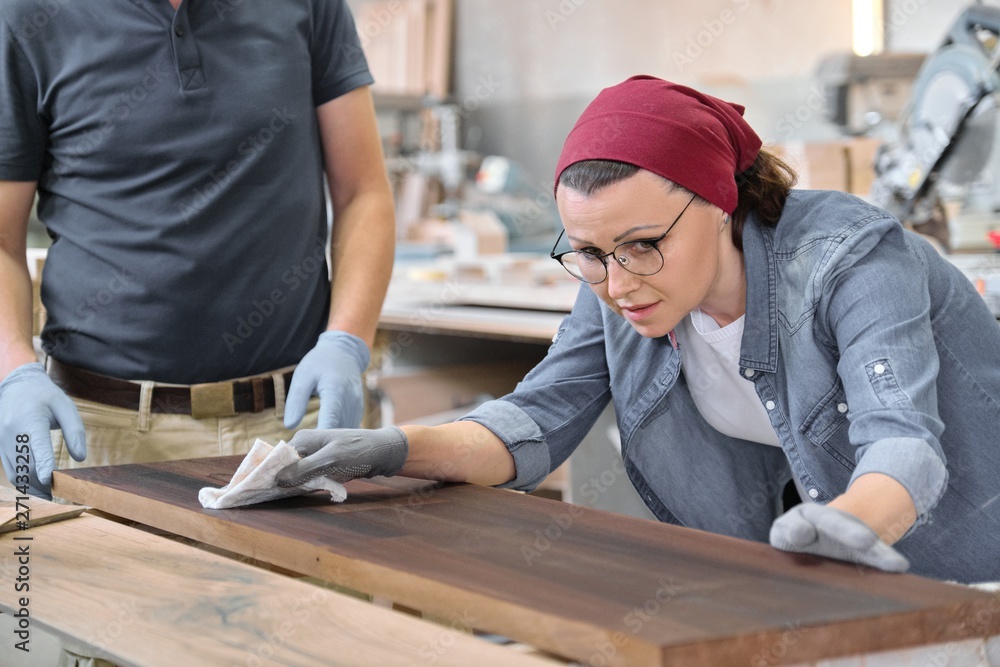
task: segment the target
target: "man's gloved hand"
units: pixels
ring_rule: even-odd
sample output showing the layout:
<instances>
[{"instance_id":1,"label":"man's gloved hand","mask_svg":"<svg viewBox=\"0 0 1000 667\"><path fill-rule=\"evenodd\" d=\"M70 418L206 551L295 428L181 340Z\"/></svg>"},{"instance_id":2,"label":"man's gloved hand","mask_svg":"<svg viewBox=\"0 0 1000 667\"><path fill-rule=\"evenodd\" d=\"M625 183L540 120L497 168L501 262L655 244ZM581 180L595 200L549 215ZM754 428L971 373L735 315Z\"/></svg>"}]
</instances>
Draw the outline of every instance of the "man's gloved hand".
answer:
<instances>
[{"instance_id":1,"label":"man's gloved hand","mask_svg":"<svg viewBox=\"0 0 1000 667\"><path fill-rule=\"evenodd\" d=\"M774 547L786 551L803 552L866 565L890 572L903 572L909 568L909 562L904 556L883 541L863 521L848 513L828 506L812 503L803 503L792 508L773 523L770 533L770 544Z\"/></svg>"},{"instance_id":2,"label":"man's gloved hand","mask_svg":"<svg viewBox=\"0 0 1000 667\"><path fill-rule=\"evenodd\" d=\"M280 471L276 477L278 484L283 487L297 486L310 479L321 476L328 476L341 483L360 477L391 476L397 474L402 468L406 460L409 448L406 436L399 428L391 426L375 430L357 429L306 430L298 431L289 443L304 458Z\"/></svg>"},{"instance_id":3,"label":"man's gloved hand","mask_svg":"<svg viewBox=\"0 0 1000 667\"><path fill-rule=\"evenodd\" d=\"M360 338L341 331L327 331L320 335L316 346L302 359L294 373L286 400L284 422L286 428L293 429L300 423L306 412L310 397L316 393L320 398L319 429L343 428L355 428L360 425L363 413L362 375L370 360L370 354L366 344Z\"/></svg>"},{"instance_id":4,"label":"man's gloved hand","mask_svg":"<svg viewBox=\"0 0 1000 667\"><path fill-rule=\"evenodd\" d=\"M86 456L86 439L83 423L74 403L47 375L41 363L28 363L14 369L0 384L0 457L9 480L16 486L24 486L17 478L27 473L29 494L51 499L51 480L54 467L54 454L49 429L61 428L68 451L75 460L82 461ZM30 453L23 450L25 435Z\"/></svg>"}]
</instances>

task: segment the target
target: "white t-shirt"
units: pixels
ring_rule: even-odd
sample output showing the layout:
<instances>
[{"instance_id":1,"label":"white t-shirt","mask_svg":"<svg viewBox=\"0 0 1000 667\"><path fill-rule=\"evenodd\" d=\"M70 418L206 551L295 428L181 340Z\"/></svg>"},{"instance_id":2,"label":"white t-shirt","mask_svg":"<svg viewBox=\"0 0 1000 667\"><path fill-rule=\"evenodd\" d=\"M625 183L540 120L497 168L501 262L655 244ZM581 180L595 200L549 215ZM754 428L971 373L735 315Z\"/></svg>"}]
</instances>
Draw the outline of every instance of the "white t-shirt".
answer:
<instances>
[{"instance_id":1,"label":"white t-shirt","mask_svg":"<svg viewBox=\"0 0 1000 667\"><path fill-rule=\"evenodd\" d=\"M681 356L682 369L695 405L706 422L721 433L754 442L780 447L780 443L751 381L742 376L739 371L739 359L745 316L722 328L709 316L699 310L695 310L682 320L674 330Z\"/></svg>"}]
</instances>

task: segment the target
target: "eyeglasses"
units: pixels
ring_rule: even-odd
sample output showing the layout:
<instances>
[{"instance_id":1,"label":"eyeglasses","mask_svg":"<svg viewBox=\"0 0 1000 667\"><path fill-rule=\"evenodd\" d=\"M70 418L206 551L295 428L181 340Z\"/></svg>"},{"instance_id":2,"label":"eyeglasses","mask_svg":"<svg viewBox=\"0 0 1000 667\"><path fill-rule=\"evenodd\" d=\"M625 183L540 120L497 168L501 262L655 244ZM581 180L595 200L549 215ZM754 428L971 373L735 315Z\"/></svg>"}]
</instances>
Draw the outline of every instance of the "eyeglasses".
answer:
<instances>
[{"instance_id":1,"label":"eyeglasses","mask_svg":"<svg viewBox=\"0 0 1000 667\"><path fill-rule=\"evenodd\" d=\"M612 256L621 267L633 274L645 276L656 274L663 268L664 260L658 245L676 224L693 201L696 195L692 195L689 201L663 234L656 238L635 240L621 243L610 252L604 254L591 250L576 250L555 254L555 250L566 231L561 232L549 256L558 261L571 275L588 284L599 284L608 278L607 258Z\"/></svg>"}]
</instances>

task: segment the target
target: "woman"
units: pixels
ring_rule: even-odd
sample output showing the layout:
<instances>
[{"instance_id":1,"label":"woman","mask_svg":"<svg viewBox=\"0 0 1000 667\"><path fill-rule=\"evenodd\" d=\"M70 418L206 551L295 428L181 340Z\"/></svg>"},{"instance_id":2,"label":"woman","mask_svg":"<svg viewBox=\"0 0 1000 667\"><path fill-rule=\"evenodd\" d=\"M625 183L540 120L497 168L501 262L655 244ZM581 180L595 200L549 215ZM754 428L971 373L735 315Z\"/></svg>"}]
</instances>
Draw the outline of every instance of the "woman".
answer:
<instances>
[{"instance_id":1,"label":"woman","mask_svg":"<svg viewBox=\"0 0 1000 667\"><path fill-rule=\"evenodd\" d=\"M364 431L303 431L291 442L306 458L284 472L283 485L324 473L350 477L398 474L530 490L570 455L610 400L615 404L627 476L659 520L892 570L968 582L1000 580L1000 327L966 278L885 212L844 193L791 190L795 174L766 150L742 116L743 108L653 77L635 77L602 92L584 112L566 141L557 169L556 197L569 247L552 255L585 284L548 355L510 395L483 405L459 422L442 426ZM784 512L781 493L791 479L804 501Z\"/></svg>"}]
</instances>

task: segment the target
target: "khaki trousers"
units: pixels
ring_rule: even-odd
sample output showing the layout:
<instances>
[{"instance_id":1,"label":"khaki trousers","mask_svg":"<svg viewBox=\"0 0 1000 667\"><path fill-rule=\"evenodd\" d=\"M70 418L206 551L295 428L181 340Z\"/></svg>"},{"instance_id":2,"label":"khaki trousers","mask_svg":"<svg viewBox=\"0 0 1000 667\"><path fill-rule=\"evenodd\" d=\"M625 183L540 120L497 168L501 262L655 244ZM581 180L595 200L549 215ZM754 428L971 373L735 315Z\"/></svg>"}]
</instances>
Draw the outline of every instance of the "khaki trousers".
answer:
<instances>
[{"instance_id":1,"label":"khaki trousers","mask_svg":"<svg viewBox=\"0 0 1000 667\"><path fill-rule=\"evenodd\" d=\"M284 428L284 384L279 378L275 383L276 407L257 413L242 414L233 417L197 419L184 415L151 413L147 404L145 410L133 411L74 398L86 430L87 442L87 458L82 462L75 462L66 450L59 431L52 432L57 469L158 461L246 454L258 437L274 445L280 440L289 441L294 433ZM14 623L9 614L0 614L0 664L4 667L114 667L113 663L88 655L85 651L71 650L59 639L36 625L31 628L31 653L14 650ZM319 399L314 397L299 428L315 428L317 424Z\"/></svg>"}]
</instances>

